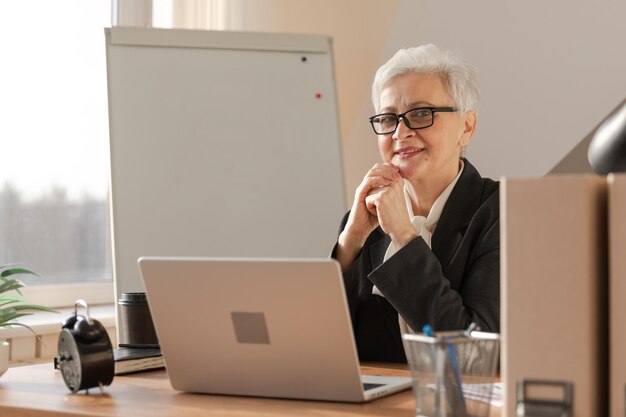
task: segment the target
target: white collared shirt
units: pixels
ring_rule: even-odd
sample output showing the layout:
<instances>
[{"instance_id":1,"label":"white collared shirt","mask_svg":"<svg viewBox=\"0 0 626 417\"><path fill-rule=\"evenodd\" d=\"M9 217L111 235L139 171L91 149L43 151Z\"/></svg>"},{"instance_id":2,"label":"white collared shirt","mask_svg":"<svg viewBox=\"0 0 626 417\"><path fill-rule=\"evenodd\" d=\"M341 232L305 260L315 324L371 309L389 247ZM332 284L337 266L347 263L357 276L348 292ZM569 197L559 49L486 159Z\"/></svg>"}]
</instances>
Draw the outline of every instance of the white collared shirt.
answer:
<instances>
[{"instance_id":1,"label":"white collared shirt","mask_svg":"<svg viewBox=\"0 0 626 417\"><path fill-rule=\"evenodd\" d=\"M409 192L407 188L410 186L406 180L404 180L404 189L405 199L410 220L418 236L421 236L430 249L431 247L431 239L441 215L442 211L464 168L464 162L460 159L460 168L458 174L454 179L444 190L438 197L434 203L427 217L418 215L414 215L412 204ZM399 250L392 241L388 247L384 256L383 263L393 256ZM402 332L410 332L411 330L403 319L399 315L400 327ZM375 285L372 290L373 294L385 297Z\"/></svg>"}]
</instances>

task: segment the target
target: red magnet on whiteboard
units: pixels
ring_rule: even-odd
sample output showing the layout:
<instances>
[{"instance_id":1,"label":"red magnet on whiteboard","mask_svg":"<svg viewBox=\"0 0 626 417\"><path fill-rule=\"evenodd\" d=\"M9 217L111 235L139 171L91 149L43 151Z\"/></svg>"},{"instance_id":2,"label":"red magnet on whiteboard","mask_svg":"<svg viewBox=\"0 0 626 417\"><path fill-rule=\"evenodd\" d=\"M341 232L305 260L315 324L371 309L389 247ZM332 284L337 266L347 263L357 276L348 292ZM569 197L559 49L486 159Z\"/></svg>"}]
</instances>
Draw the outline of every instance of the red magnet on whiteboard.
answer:
<instances>
[{"instance_id":1,"label":"red magnet on whiteboard","mask_svg":"<svg viewBox=\"0 0 626 417\"><path fill-rule=\"evenodd\" d=\"M322 94L318 92L318 93L315 94L315 98L317 99L321 99L322 95Z\"/></svg>"}]
</instances>

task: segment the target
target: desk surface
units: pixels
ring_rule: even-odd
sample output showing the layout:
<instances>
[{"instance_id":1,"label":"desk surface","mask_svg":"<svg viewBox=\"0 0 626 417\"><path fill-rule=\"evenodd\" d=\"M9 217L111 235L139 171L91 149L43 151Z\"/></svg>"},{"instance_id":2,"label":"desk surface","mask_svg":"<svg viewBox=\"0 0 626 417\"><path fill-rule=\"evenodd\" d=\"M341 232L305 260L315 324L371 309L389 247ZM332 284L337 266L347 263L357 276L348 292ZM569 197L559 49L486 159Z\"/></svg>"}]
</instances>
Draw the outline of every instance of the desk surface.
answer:
<instances>
[{"instance_id":1,"label":"desk surface","mask_svg":"<svg viewBox=\"0 0 626 417\"><path fill-rule=\"evenodd\" d=\"M171 388L165 371L157 371L125 376L117 376L102 395L98 389L91 389L89 395L83 393L73 394L67 389L59 372L54 370L51 363L10 368L0 379L0 416L24 417L43 416L117 416L152 417L171 416L182 417L219 416L223 417L246 416L322 416L327 417L374 416L411 417L415 415L413 398L411 390L406 391L364 404L332 403L328 402L283 400L180 393ZM380 365L362 366L363 373L378 375L409 375L406 366Z\"/></svg>"},{"instance_id":2,"label":"desk surface","mask_svg":"<svg viewBox=\"0 0 626 417\"><path fill-rule=\"evenodd\" d=\"M0 379L0 416L23 417L131 416L136 417L160 417L165 416L188 417L213 416L228 417L279 416L312 416L335 417L368 416L415 417L415 401L410 390L362 404L337 403L313 401L303 401L212 395L191 394L174 391L171 387L165 371L155 371L126 376L117 376L102 395L98 389L91 389L89 394L73 394L66 388L60 372L54 370L51 363L10 368ZM381 364L370 364L361 367L364 374L375 375L410 375L405 365ZM489 416L500 417L501 408L491 407Z\"/></svg>"}]
</instances>

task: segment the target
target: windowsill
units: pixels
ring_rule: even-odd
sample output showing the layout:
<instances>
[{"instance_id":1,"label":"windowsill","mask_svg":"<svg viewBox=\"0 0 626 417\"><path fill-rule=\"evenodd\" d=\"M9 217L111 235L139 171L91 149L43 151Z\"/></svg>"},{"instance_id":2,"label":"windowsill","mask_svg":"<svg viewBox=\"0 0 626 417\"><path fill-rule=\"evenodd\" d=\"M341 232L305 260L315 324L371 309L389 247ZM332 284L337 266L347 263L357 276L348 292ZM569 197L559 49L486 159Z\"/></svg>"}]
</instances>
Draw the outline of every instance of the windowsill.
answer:
<instances>
[{"instance_id":1,"label":"windowsill","mask_svg":"<svg viewBox=\"0 0 626 417\"><path fill-rule=\"evenodd\" d=\"M59 309L66 307L70 307L73 312L73 307L77 299L82 299L87 301L89 305L101 305L113 303L115 298L115 292L113 282L104 280L96 282L73 282L49 285L35 285L26 287L21 289L22 294L29 304L37 304Z\"/></svg>"},{"instance_id":2,"label":"windowsill","mask_svg":"<svg viewBox=\"0 0 626 417\"><path fill-rule=\"evenodd\" d=\"M38 335L46 334L59 333L61 330L63 322L68 318L74 315L74 307L57 308L58 313L36 312L31 315L19 318L20 322L28 326ZM105 304L89 306L89 313L90 317L100 321L105 328L111 327L115 327L115 307L113 303ZM19 326L8 328L0 328L0 340L28 336L32 336L32 332L28 328ZM86 315L84 308L78 307L77 315Z\"/></svg>"}]
</instances>

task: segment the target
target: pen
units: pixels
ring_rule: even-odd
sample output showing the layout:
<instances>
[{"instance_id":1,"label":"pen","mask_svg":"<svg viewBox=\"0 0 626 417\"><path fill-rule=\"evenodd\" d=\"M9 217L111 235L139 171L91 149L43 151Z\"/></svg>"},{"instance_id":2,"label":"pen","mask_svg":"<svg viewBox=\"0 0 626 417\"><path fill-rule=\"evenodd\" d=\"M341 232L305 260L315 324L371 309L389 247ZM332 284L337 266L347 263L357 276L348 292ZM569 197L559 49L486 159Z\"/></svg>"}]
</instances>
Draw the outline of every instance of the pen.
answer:
<instances>
[{"instance_id":1,"label":"pen","mask_svg":"<svg viewBox=\"0 0 626 417\"><path fill-rule=\"evenodd\" d=\"M439 343L436 345L441 346L442 351L438 355L436 350L434 351L436 364L436 375L443 380L444 389L447 397L450 410L453 416L458 417L466 417L466 407L456 353L455 347L451 342L452 337L447 337L442 340L438 338L438 342L443 341L443 345ZM435 410L441 410L440 385L438 381L438 387L435 397ZM433 337L432 325L427 324L423 326L423 332L426 336ZM447 345L447 352L443 351ZM446 356L448 356L448 360L446 362Z\"/></svg>"},{"instance_id":2,"label":"pen","mask_svg":"<svg viewBox=\"0 0 626 417\"><path fill-rule=\"evenodd\" d=\"M447 380L449 381L450 387L448 387L450 391L448 397L453 416L460 417L466 417L466 407L458 363L456 353L456 348L452 343L448 343L448 351L450 370ZM447 388L446 392L448 392Z\"/></svg>"},{"instance_id":3,"label":"pen","mask_svg":"<svg viewBox=\"0 0 626 417\"><path fill-rule=\"evenodd\" d=\"M441 388L440 384L439 375L443 375L443 370L440 358L441 355L438 355L435 347L433 346L432 352L436 370L435 374L436 376L435 401L435 411L440 412L442 408L441 401ZM432 328L429 324L425 324L422 329L424 334L429 337L433 337L433 333Z\"/></svg>"}]
</instances>

